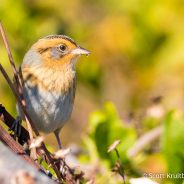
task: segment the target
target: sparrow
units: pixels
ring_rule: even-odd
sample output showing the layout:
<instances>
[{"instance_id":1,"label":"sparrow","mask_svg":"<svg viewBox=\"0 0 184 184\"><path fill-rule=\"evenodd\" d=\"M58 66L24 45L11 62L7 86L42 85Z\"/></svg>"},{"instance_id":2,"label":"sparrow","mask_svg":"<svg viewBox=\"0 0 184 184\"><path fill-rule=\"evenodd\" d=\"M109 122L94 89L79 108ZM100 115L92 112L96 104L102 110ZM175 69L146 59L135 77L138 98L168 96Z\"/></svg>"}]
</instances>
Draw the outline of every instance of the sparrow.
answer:
<instances>
[{"instance_id":1,"label":"sparrow","mask_svg":"<svg viewBox=\"0 0 184 184\"><path fill-rule=\"evenodd\" d=\"M72 39L67 36L63 35L50 35L38 40L35 44L34 43L25 55L21 67L23 84L23 88L22 90L24 99L26 103L26 109L32 120L34 125L38 131L42 132L46 134L53 132L55 134L59 147L62 148L61 140L60 139L59 134L61 130L64 125L69 119L71 115L73 107L75 95L76 87L76 76L75 65L78 58L82 55L89 55L90 52L76 44ZM18 109L21 119L25 118L19 105L18 104Z\"/></svg>"}]
</instances>

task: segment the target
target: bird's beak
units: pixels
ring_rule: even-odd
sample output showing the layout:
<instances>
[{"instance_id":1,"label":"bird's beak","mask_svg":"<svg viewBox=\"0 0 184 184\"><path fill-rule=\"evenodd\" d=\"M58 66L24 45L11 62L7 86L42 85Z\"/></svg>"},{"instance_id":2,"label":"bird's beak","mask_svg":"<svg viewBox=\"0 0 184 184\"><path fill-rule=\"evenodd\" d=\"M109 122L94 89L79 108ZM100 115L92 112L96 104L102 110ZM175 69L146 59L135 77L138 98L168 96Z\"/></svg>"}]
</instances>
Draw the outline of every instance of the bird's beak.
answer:
<instances>
[{"instance_id":1,"label":"bird's beak","mask_svg":"<svg viewBox=\"0 0 184 184\"><path fill-rule=\"evenodd\" d=\"M76 48L71 51L72 54L79 55L86 55L87 56L91 53L89 51L79 46L79 47Z\"/></svg>"}]
</instances>

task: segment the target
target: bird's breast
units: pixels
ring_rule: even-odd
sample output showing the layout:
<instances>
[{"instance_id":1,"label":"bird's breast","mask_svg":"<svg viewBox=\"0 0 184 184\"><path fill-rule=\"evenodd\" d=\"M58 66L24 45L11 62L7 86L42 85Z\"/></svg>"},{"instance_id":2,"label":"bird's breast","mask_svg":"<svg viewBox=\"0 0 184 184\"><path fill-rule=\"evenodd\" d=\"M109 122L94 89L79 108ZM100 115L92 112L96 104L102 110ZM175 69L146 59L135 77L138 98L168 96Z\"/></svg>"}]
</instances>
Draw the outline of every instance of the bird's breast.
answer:
<instances>
[{"instance_id":1,"label":"bird's breast","mask_svg":"<svg viewBox=\"0 0 184 184\"><path fill-rule=\"evenodd\" d=\"M35 70L28 68L25 69L23 69L24 86L23 91L24 97L26 101L27 110L31 117L34 123L38 130L47 133L51 132L57 129L62 127L67 120L68 120L70 116L72 111L75 94L76 82L75 76L75 72L66 68L66 71L61 70L53 71L50 69L45 70L39 67L39 70Z\"/></svg>"}]
</instances>

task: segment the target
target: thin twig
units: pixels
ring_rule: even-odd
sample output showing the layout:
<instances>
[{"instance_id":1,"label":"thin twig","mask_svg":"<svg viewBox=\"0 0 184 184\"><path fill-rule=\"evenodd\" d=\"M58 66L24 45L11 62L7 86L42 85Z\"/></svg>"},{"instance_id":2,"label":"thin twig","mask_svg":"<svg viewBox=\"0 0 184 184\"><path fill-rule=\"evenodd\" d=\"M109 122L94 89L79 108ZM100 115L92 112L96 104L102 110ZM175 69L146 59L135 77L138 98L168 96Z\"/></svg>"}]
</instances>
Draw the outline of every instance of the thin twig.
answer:
<instances>
[{"instance_id":1,"label":"thin twig","mask_svg":"<svg viewBox=\"0 0 184 184\"><path fill-rule=\"evenodd\" d=\"M23 104L24 108L26 104L24 99L22 91L22 87L18 73L16 69L16 67L14 63L13 57L10 49L6 35L2 24L0 22L0 30L3 40L7 53L10 63L14 76L15 81L14 86L15 84L15 90L17 90L19 97L20 95L21 103ZM28 130L30 137L31 143L33 140L33 133L29 119L25 118L27 124ZM34 148L32 149L33 155L34 160L36 160L37 156L36 155L36 149Z\"/></svg>"},{"instance_id":2,"label":"thin twig","mask_svg":"<svg viewBox=\"0 0 184 184\"><path fill-rule=\"evenodd\" d=\"M119 160L120 158L120 156L118 151L116 147L115 149L116 154L118 158Z\"/></svg>"},{"instance_id":3,"label":"thin twig","mask_svg":"<svg viewBox=\"0 0 184 184\"><path fill-rule=\"evenodd\" d=\"M34 138L32 128L30 123L29 122L29 121L25 115L25 119L27 123L27 128L29 133L31 144L33 142ZM37 161L38 159L37 160L36 148L31 148L29 149L33 151L31 152L34 160Z\"/></svg>"},{"instance_id":4,"label":"thin twig","mask_svg":"<svg viewBox=\"0 0 184 184\"><path fill-rule=\"evenodd\" d=\"M159 138L163 131L163 126L161 126L163 125L159 126L153 129L145 134L139 138L133 147L128 150L127 154L129 158L135 157L139 152L145 148L145 146L146 146L151 142L156 139Z\"/></svg>"},{"instance_id":5,"label":"thin twig","mask_svg":"<svg viewBox=\"0 0 184 184\"><path fill-rule=\"evenodd\" d=\"M116 165L118 170L117 170L119 174L123 179L123 183L126 184L125 177L125 172L123 166L122 167L120 156L117 148L115 148L115 152L117 156L118 160L117 159Z\"/></svg>"},{"instance_id":6,"label":"thin twig","mask_svg":"<svg viewBox=\"0 0 184 184\"><path fill-rule=\"evenodd\" d=\"M19 94L23 96L19 90L17 93L17 91L13 85L13 84L1 64L0 65L0 69L4 77L7 81L15 96L23 111L25 115L27 120L29 121L28 124L29 122L37 137L38 135L39 137L39 133L32 122L32 121L29 115L26 110L25 106ZM0 23L0 29L3 39L5 46L7 50L8 56L9 57L13 72L15 76L15 79L17 83L18 85L19 83L18 87L22 86L20 84L20 82L17 73L17 71L14 63L13 58L10 51L8 44L3 27L2 26L1 21ZM43 144L42 142L41 147L44 151L57 176L60 181L62 181L63 180L59 171L54 163L53 159L51 157L49 152L46 147L44 143Z\"/></svg>"},{"instance_id":7,"label":"thin twig","mask_svg":"<svg viewBox=\"0 0 184 184\"><path fill-rule=\"evenodd\" d=\"M3 40L3 41L5 45L6 50L10 61L13 72L17 81L18 81L18 76L16 68L14 62L11 52L9 46L8 41L5 34L5 31L4 31L2 23L0 21L0 30Z\"/></svg>"},{"instance_id":8,"label":"thin twig","mask_svg":"<svg viewBox=\"0 0 184 184\"><path fill-rule=\"evenodd\" d=\"M0 70L2 74L6 80L8 84L10 87L10 88L12 91L14 95L18 102L19 101L21 104L20 100L21 102L21 100L12 82L6 72L0 62Z\"/></svg>"},{"instance_id":9,"label":"thin twig","mask_svg":"<svg viewBox=\"0 0 184 184\"><path fill-rule=\"evenodd\" d=\"M113 144L110 145L107 152L110 152L115 151L117 158L118 158L113 168L112 167L112 171L118 174L122 177L123 181L124 184L126 184L124 170L123 166L122 166L120 157L117 147L121 142L119 139L117 141L116 139L113 143Z\"/></svg>"},{"instance_id":10,"label":"thin twig","mask_svg":"<svg viewBox=\"0 0 184 184\"><path fill-rule=\"evenodd\" d=\"M0 120L6 124L9 128L11 128L13 123L15 122L15 119L11 115L5 108L1 103L0 106ZM27 142L28 142L29 138L29 134L27 130L22 126L21 125L21 129L20 136L18 138L19 143L22 145Z\"/></svg>"}]
</instances>

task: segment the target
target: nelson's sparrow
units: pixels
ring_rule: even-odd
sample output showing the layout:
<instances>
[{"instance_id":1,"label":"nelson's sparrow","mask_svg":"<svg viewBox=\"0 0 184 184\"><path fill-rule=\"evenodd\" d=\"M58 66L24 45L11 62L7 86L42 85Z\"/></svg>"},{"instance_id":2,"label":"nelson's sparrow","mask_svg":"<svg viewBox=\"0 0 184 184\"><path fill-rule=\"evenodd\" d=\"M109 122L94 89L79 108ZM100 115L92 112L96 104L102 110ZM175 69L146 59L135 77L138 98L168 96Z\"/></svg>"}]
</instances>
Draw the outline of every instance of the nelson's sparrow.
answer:
<instances>
[{"instance_id":1,"label":"nelson's sparrow","mask_svg":"<svg viewBox=\"0 0 184 184\"><path fill-rule=\"evenodd\" d=\"M25 55L21 67L23 79L23 95L25 99L26 103L26 107L27 111L31 118L37 130L45 133L49 133L54 132L60 149L61 147L61 143L59 135L61 129L70 117L72 110L74 101L76 86L76 82L75 63L80 55L89 55L90 52L79 46L70 38L64 35L50 35L39 40L35 43ZM22 112L18 106L19 115L23 118Z\"/></svg>"}]
</instances>

